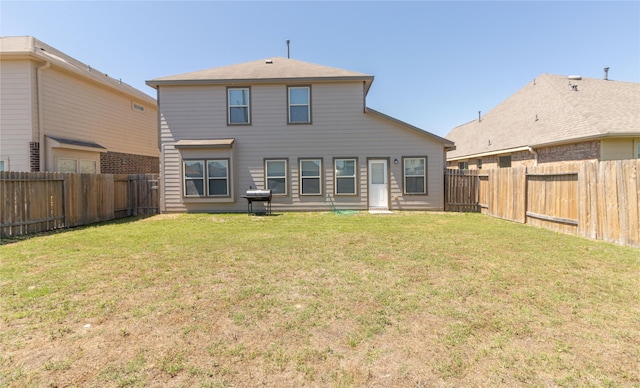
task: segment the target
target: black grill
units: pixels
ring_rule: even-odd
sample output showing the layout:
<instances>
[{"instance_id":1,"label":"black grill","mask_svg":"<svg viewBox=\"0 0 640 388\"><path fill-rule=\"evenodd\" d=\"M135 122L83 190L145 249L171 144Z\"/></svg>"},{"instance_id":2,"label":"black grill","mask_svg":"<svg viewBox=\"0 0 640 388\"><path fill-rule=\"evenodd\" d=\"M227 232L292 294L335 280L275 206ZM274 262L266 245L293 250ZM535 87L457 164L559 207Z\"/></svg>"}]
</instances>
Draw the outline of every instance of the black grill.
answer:
<instances>
[{"instance_id":1,"label":"black grill","mask_svg":"<svg viewBox=\"0 0 640 388\"><path fill-rule=\"evenodd\" d=\"M267 202L265 206L265 210L266 214L271 214L271 204L272 194L271 190L265 190L251 189L246 191L246 195L241 197L247 199L248 205L247 211L248 215L253 214L253 202Z\"/></svg>"}]
</instances>

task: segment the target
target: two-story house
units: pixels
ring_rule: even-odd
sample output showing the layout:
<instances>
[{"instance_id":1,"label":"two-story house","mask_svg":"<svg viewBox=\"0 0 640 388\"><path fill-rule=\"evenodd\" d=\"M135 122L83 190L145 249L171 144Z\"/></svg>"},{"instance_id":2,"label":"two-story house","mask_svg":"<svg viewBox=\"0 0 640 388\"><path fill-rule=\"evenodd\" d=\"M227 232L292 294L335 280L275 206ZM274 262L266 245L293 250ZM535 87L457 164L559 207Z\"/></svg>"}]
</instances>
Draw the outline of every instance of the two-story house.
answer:
<instances>
[{"instance_id":1,"label":"two-story house","mask_svg":"<svg viewBox=\"0 0 640 388\"><path fill-rule=\"evenodd\" d=\"M242 197L248 189L271 190L273 210L328 210L332 208L360 210L375 209L443 210L443 171L446 151L454 147L452 142L366 107L366 97L374 79L371 75L324 66L286 58L277 57L268 59L149 80L147 84L157 89L160 115L159 127L161 148L162 212L233 212L246 210L248 204Z\"/></svg>"},{"instance_id":2,"label":"two-story house","mask_svg":"<svg viewBox=\"0 0 640 388\"><path fill-rule=\"evenodd\" d=\"M159 169L159 151L157 133L157 105L154 98L73 58L33 37L0 37L0 171L45 171L99 173L157 173Z\"/></svg>"}]
</instances>

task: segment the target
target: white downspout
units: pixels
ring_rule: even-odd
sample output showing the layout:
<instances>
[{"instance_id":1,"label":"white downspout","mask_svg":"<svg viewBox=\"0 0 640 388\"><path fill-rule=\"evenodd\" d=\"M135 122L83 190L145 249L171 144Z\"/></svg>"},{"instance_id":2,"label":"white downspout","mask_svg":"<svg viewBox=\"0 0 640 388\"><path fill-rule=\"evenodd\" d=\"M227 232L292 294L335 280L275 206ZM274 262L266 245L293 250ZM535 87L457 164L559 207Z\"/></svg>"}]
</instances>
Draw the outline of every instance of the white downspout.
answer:
<instances>
[{"instance_id":1,"label":"white downspout","mask_svg":"<svg viewBox=\"0 0 640 388\"><path fill-rule=\"evenodd\" d=\"M528 149L529 152L533 154L534 158L534 166L538 166L538 153L533 148L529 146Z\"/></svg>"},{"instance_id":2,"label":"white downspout","mask_svg":"<svg viewBox=\"0 0 640 388\"><path fill-rule=\"evenodd\" d=\"M42 80L41 71L50 68L51 64L48 60L42 65L36 68L36 88L38 107L38 126L39 148L39 171L45 171L46 162L45 157L45 132L43 127L44 125L43 94L41 88L42 84Z\"/></svg>"}]
</instances>

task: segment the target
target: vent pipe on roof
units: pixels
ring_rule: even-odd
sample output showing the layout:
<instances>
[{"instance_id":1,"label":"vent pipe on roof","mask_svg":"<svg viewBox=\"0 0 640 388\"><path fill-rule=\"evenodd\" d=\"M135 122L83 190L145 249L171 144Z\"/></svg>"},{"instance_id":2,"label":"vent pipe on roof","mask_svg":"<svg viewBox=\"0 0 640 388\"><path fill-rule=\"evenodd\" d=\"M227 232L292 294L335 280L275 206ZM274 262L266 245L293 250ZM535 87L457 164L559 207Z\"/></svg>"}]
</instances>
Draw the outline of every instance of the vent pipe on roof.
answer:
<instances>
[{"instance_id":1,"label":"vent pipe on roof","mask_svg":"<svg viewBox=\"0 0 640 388\"><path fill-rule=\"evenodd\" d=\"M289 60L290 56L290 40L288 39L286 40L287 48L287 57Z\"/></svg>"},{"instance_id":2,"label":"vent pipe on roof","mask_svg":"<svg viewBox=\"0 0 640 388\"><path fill-rule=\"evenodd\" d=\"M481 111L478 111L478 122L481 122Z\"/></svg>"},{"instance_id":3,"label":"vent pipe on roof","mask_svg":"<svg viewBox=\"0 0 640 388\"><path fill-rule=\"evenodd\" d=\"M604 80L608 80L608 75L609 67L605 67L604 70Z\"/></svg>"}]
</instances>

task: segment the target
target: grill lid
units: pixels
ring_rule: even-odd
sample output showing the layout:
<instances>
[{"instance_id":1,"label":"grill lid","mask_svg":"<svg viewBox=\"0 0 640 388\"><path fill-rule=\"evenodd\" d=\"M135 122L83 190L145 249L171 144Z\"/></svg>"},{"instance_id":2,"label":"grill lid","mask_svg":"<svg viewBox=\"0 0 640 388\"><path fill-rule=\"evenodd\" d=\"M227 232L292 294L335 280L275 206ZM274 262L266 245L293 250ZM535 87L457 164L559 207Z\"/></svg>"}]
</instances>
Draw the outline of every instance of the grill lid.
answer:
<instances>
[{"instance_id":1,"label":"grill lid","mask_svg":"<svg viewBox=\"0 0 640 388\"><path fill-rule=\"evenodd\" d=\"M248 190L247 189L245 198L270 198L272 194L270 189L268 190L261 190L255 189L253 190Z\"/></svg>"}]
</instances>

